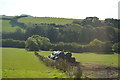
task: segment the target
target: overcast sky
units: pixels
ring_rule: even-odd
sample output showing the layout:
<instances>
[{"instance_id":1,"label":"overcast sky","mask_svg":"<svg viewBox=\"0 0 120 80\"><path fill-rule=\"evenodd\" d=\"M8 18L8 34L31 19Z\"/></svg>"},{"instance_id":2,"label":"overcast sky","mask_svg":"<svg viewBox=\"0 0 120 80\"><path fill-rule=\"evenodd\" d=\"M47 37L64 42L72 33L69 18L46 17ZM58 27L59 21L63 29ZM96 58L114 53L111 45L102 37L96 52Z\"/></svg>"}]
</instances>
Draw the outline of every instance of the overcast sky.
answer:
<instances>
[{"instance_id":1,"label":"overcast sky","mask_svg":"<svg viewBox=\"0 0 120 80\"><path fill-rule=\"evenodd\" d=\"M118 18L118 1L120 0L0 0L0 15L4 15L3 14L12 16L17 15L24 14L28 14L33 16L44 17L56 17L71 18L75 18L82 19L86 17L90 17L91 15L91 17L95 16L101 18L99 19L112 18Z\"/></svg>"}]
</instances>

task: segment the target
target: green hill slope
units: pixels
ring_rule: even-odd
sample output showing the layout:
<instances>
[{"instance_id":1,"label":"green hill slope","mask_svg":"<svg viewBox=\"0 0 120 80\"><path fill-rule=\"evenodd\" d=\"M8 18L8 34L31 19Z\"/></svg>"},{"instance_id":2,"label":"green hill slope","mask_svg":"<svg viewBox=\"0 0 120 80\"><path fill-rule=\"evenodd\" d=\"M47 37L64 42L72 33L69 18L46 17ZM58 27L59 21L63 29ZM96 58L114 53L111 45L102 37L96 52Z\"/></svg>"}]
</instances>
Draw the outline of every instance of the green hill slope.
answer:
<instances>
[{"instance_id":1,"label":"green hill slope","mask_svg":"<svg viewBox=\"0 0 120 80\"><path fill-rule=\"evenodd\" d=\"M73 20L82 20L80 19L72 19L62 18L58 18L44 17L23 17L25 18L21 18L17 21L22 22L27 24L28 23L52 23L60 25L69 24L73 22Z\"/></svg>"},{"instance_id":2,"label":"green hill slope","mask_svg":"<svg viewBox=\"0 0 120 80\"><path fill-rule=\"evenodd\" d=\"M21 28L19 26L11 27L13 26L9 23L10 21L11 20L0 20L1 21L2 21L2 32L15 32L17 30L15 29Z\"/></svg>"},{"instance_id":3,"label":"green hill slope","mask_svg":"<svg viewBox=\"0 0 120 80\"><path fill-rule=\"evenodd\" d=\"M27 24L32 23L52 23L60 25L69 24L73 22L75 20L82 20L80 19L72 19L62 18L58 18L44 17L22 17L24 18L19 18L18 21L19 22ZM15 26L13 27L10 23L9 24L10 20L1 20L0 18L0 21L2 21L2 32L15 32L17 28L22 28L19 26ZM15 17L2 17L6 19L11 19Z\"/></svg>"}]
</instances>

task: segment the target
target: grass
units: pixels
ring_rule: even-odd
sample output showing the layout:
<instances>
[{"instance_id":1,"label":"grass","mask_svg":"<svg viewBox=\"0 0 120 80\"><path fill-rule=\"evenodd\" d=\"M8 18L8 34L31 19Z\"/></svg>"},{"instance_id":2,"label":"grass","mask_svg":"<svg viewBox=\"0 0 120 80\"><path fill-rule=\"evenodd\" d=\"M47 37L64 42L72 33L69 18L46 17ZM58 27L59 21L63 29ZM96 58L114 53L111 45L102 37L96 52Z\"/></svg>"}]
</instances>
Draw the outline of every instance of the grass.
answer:
<instances>
[{"instance_id":1,"label":"grass","mask_svg":"<svg viewBox=\"0 0 120 80\"><path fill-rule=\"evenodd\" d=\"M38 59L33 53L34 52L28 52L24 49L14 48L2 48L3 51L2 54L3 52L2 56L3 62L2 60L3 64L2 66L3 70L3 78L53 78L57 77L62 78L68 77L66 75L58 70L50 68L46 66L41 62Z\"/></svg>"},{"instance_id":2,"label":"grass","mask_svg":"<svg viewBox=\"0 0 120 80\"><path fill-rule=\"evenodd\" d=\"M2 21L2 32L15 32L17 28L21 28L19 26L11 27L13 26L9 23L10 21L11 20L0 20L0 23Z\"/></svg>"},{"instance_id":3,"label":"grass","mask_svg":"<svg viewBox=\"0 0 120 80\"><path fill-rule=\"evenodd\" d=\"M18 18L18 22L21 22L26 24L31 23L52 23L60 25L69 24L73 22L73 20L82 20L80 19L72 19L62 18L58 18L44 17L24 17L19 19ZM11 21L9 20L0 20L1 23L2 21L2 32L15 32L17 28L21 28L18 26L12 27L12 26L9 22ZM5 18L14 18L12 17L2 17Z\"/></svg>"},{"instance_id":4,"label":"grass","mask_svg":"<svg viewBox=\"0 0 120 80\"><path fill-rule=\"evenodd\" d=\"M76 53L74 54L73 52L73 57L75 57L77 61L80 61L82 63L86 63L97 64L111 66L118 66L118 55L120 57L118 54L104 54L90 53ZM40 54L46 57L52 53L53 52L47 51L42 51L38 53L40 53Z\"/></svg>"},{"instance_id":5,"label":"grass","mask_svg":"<svg viewBox=\"0 0 120 80\"><path fill-rule=\"evenodd\" d=\"M97 64L111 66L118 66L118 54L104 54L90 53L86 53L88 54L84 53L82 54L73 54L73 55L76 59L76 60L81 62L84 63L88 63Z\"/></svg>"},{"instance_id":6,"label":"grass","mask_svg":"<svg viewBox=\"0 0 120 80\"><path fill-rule=\"evenodd\" d=\"M11 19L15 17L16 16L2 16L2 18L6 18Z\"/></svg>"},{"instance_id":7,"label":"grass","mask_svg":"<svg viewBox=\"0 0 120 80\"><path fill-rule=\"evenodd\" d=\"M59 78L68 77L63 73L58 70L54 69L53 69L44 65L43 63L39 61L37 57L32 53L34 52L29 52L24 49L14 48L2 48L3 52L2 59L3 57L3 67L2 65L3 69L3 78L52 78L59 77ZM76 59L82 63L98 64L102 65L113 66L118 66L118 54L105 54L89 53L76 53L72 55L76 58ZM39 54L46 57L51 54L51 51L40 51Z\"/></svg>"},{"instance_id":8,"label":"grass","mask_svg":"<svg viewBox=\"0 0 120 80\"><path fill-rule=\"evenodd\" d=\"M79 20L80 21L82 19L72 19L62 18L58 18L44 17L23 17L25 18L21 18L17 21L22 22L27 24L30 23L53 23L61 25L67 24L71 24L73 21L74 20Z\"/></svg>"}]
</instances>

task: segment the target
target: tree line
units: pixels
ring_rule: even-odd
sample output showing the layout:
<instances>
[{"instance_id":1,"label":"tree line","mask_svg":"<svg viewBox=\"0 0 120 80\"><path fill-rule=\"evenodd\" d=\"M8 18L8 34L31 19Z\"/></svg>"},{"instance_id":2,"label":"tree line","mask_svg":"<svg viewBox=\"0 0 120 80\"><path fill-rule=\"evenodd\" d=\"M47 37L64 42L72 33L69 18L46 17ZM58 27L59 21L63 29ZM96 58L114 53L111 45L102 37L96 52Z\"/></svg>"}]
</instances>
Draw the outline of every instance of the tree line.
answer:
<instances>
[{"instance_id":1,"label":"tree line","mask_svg":"<svg viewBox=\"0 0 120 80\"><path fill-rule=\"evenodd\" d=\"M72 21L74 22L70 24L60 25L53 24L41 23L38 24L34 23L29 23L25 25L27 27L24 27L25 31L22 31L22 29L17 29L16 32L10 33L2 33L3 40L4 42L3 46L8 44L6 43L10 41L8 39L20 41L24 41L28 40L31 36L36 35L38 35L44 38L48 38L47 39L50 45L49 44L49 48L48 48L43 45L42 46L40 49L45 50L50 50L50 48L53 50L64 50L76 52L91 52L89 51L96 52L111 52L115 50L115 52L119 52L116 50L120 47L118 46L119 42L120 32L119 25L119 20L113 19L107 19L103 22L102 22L99 20L89 20L85 19L82 21ZM95 50L100 49L97 51ZM118 22L118 25L115 25L117 24ZM11 42L16 42L14 41L13 41ZM33 45L32 43L31 45ZM117 45L118 47L116 47ZM116 49L113 49L114 48Z\"/></svg>"},{"instance_id":2,"label":"tree line","mask_svg":"<svg viewBox=\"0 0 120 80\"><path fill-rule=\"evenodd\" d=\"M55 51L59 50L64 51L69 51L77 53L90 52L105 53L112 53L117 52L115 53L120 53L120 46L119 48L120 42L118 43L113 44L109 42L103 42L97 39L95 39L89 43L87 44L83 44L85 45L78 43L66 43L62 42L56 43L51 43L51 42L48 38L39 36L40 35L34 35L30 37L25 41L16 40L10 39L3 39L2 41L3 45L1 46L6 47L11 47L24 48L29 51L38 51L42 50L49 51L47 50Z\"/></svg>"}]
</instances>

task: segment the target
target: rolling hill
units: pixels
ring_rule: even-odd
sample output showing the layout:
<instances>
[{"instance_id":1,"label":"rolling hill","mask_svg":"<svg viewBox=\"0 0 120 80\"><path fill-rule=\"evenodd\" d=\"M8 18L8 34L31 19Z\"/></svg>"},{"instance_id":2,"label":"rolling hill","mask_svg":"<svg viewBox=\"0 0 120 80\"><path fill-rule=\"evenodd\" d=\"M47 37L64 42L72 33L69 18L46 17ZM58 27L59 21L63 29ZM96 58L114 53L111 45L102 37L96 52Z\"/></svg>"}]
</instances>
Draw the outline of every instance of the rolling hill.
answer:
<instances>
[{"instance_id":1,"label":"rolling hill","mask_svg":"<svg viewBox=\"0 0 120 80\"><path fill-rule=\"evenodd\" d=\"M59 25L69 24L73 22L73 20L82 20L80 19L71 19L63 18L59 18L45 17L21 17L23 18L20 17L17 21L21 23L27 24L32 23L51 23ZM2 32L15 32L17 28L18 29L19 27L19 29L23 29L18 25L13 27L10 23L10 19L11 21L14 17L15 16L9 17L5 16L7 17L2 17L3 19L4 20L0 19L0 20L2 23Z\"/></svg>"}]
</instances>

